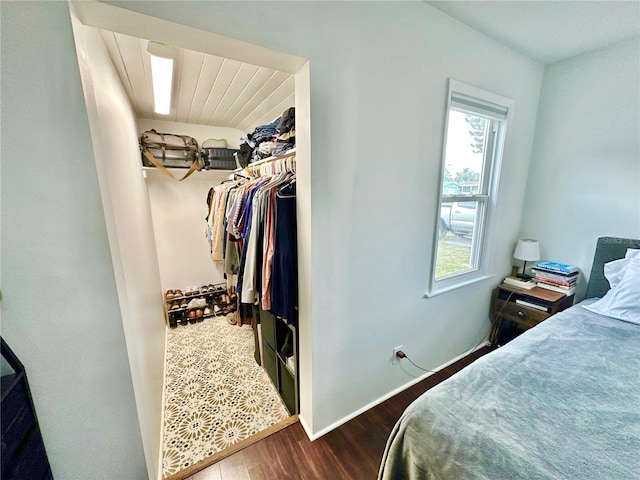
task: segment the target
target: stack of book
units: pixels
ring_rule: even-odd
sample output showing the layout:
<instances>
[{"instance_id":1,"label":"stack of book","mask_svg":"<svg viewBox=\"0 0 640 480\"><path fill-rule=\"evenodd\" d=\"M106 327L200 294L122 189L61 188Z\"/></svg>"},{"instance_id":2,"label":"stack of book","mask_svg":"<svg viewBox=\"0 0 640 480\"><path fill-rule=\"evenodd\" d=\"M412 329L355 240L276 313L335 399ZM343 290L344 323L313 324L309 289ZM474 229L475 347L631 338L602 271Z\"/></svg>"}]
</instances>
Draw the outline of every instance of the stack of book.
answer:
<instances>
[{"instance_id":1,"label":"stack of book","mask_svg":"<svg viewBox=\"0 0 640 480\"><path fill-rule=\"evenodd\" d=\"M532 269L538 287L540 287L562 293L568 296L575 295L576 286L579 276L579 271L577 267L571 265L554 262L543 261L538 263Z\"/></svg>"},{"instance_id":2,"label":"stack of book","mask_svg":"<svg viewBox=\"0 0 640 480\"><path fill-rule=\"evenodd\" d=\"M537 283L532 280L524 280L513 276L509 276L503 280L503 284L512 286L528 290L534 288Z\"/></svg>"}]
</instances>

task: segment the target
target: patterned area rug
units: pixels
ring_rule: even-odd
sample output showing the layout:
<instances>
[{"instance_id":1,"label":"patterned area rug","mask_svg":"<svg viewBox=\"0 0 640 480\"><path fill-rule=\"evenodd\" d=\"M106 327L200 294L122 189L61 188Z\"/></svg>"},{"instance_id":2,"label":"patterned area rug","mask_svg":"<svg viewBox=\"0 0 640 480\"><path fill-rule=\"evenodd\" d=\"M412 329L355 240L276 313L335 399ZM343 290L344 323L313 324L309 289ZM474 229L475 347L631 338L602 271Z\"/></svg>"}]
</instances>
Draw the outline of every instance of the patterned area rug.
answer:
<instances>
[{"instance_id":1,"label":"patterned area rug","mask_svg":"<svg viewBox=\"0 0 640 480\"><path fill-rule=\"evenodd\" d=\"M163 450L163 476L167 477L196 463L287 418L289 414L267 374L254 360L254 337L251 327L230 325L225 317L212 317L200 323L170 329L168 333Z\"/></svg>"}]
</instances>

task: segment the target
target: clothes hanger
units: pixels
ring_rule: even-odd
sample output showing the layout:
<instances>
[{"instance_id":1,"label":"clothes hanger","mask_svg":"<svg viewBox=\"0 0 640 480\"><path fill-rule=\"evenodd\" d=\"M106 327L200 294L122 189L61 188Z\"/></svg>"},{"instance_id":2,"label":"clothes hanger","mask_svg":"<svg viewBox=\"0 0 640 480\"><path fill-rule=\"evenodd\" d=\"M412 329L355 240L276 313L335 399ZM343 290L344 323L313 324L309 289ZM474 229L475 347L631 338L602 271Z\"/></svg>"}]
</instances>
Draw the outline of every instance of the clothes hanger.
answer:
<instances>
[{"instance_id":1,"label":"clothes hanger","mask_svg":"<svg viewBox=\"0 0 640 480\"><path fill-rule=\"evenodd\" d=\"M283 185L278 187L278 189L276 193L277 197L282 198L289 198L296 197L295 184L295 177ZM291 192L287 192L288 189Z\"/></svg>"}]
</instances>

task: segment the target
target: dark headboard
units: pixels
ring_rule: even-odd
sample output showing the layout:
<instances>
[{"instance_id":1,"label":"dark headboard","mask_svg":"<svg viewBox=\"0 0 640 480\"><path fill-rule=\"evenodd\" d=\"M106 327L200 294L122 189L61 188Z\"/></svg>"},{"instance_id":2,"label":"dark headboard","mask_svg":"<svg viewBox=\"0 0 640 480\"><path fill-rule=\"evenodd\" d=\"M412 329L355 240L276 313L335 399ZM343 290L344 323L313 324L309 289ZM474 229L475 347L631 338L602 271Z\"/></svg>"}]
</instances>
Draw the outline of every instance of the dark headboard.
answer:
<instances>
[{"instance_id":1,"label":"dark headboard","mask_svg":"<svg viewBox=\"0 0 640 480\"><path fill-rule=\"evenodd\" d=\"M626 252L628 248L640 249L640 240L611 237L600 237L598 240L586 293L585 298L604 296L610 288L609 283L604 275L603 267L605 263L625 257Z\"/></svg>"}]
</instances>

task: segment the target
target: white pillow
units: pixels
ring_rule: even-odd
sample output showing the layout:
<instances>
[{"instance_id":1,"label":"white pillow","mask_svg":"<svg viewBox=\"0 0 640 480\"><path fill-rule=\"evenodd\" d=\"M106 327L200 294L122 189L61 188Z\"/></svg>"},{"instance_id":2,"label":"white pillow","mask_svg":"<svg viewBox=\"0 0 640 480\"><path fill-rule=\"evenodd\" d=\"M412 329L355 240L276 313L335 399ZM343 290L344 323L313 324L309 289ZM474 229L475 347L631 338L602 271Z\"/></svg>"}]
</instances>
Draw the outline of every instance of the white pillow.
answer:
<instances>
[{"instance_id":1,"label":"white pillow","mask_svg":"<svg viewBox=\"0 0 640 480\"><path fill-rule=\"evenodd\" d=\"M611 288L615 287L619 283L623 276L630 259L633 258L640 258L640 249L627 249L624 259L615 260L604 264L604 275L609 282Z\"/></svg>"},{"instance_id":2,"label":"white pillow","mask_svg":"<svg viewBox=\"0 0 640 480\"><path fill-rule=\"evenodd\" d=\"M593 312L640 325L640 256L635 256L627 260L627 264L619 283L608 291L606 295L601 299L585 307Z\"/></svg>"},{"instance_id":3,"label":"white pillow","mask_svg":"<svg viewBox=\"0 0 640 480\"><path fill-rule=\"evenodd\" d=\"M608 281L611 288L615 287L622 279L627 266L629 262L629 259L624 258L613 261L604 264L604 275Z\"/></svg>"}]
</instances>

